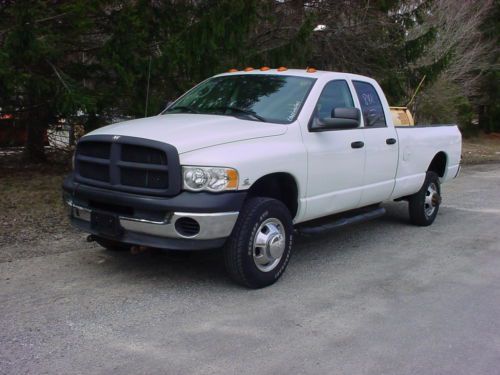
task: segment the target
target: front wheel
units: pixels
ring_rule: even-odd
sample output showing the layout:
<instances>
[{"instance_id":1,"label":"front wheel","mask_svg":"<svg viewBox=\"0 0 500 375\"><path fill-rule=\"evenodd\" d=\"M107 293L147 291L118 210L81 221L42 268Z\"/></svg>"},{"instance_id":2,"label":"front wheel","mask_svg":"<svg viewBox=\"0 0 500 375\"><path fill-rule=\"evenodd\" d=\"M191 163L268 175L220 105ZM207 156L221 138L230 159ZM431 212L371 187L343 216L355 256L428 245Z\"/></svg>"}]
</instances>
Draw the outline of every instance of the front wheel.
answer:
<instances>
[{"instance_id":1,"label":"front wheel","mask_svg":"<svg viewBox=\"0 0 500 375\"><path fill-rule=\"evenodd\" d=\"M279 279L287 267L291 253L293 228L292 219L289 211L283 203L277 200L269 198L256 197L248 200L241 212L231 236L227 241L224 251L226 268L231 278L238 283L251 288L260 288L271 285Z\"/></svg>"},{"instance_id":2,"label":"front wheel","mask_svg":"<svg viewBox=\"0 0 500 375\"><path fill-rule=\"evenodd\" d=\"M420 226L428 226L432 224L437 215L441 201L439 176L434 172L428 171L423 185L420 190L409 198L409 213L412 224Z\"/></svg>"}]
</instances>

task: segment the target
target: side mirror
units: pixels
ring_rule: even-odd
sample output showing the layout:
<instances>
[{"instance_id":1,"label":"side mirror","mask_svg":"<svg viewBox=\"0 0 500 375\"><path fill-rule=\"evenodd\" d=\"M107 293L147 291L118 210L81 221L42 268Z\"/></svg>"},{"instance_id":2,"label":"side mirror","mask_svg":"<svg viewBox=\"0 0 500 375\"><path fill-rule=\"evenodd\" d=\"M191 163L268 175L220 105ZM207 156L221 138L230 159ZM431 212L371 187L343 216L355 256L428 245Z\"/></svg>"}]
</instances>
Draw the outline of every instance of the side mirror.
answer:
<instances>
[{"instance_id":1,"label":"side mirror","mask_svg":"<svg viewBox=\"0 0 500 375\"><path fill-rule=\"evenodd\" d=\"M331 114L331 118L326 118L318 119L312 124L311 129L313 131L336 130L337 129L351 129L359 127L360 123L360 110L357 108L334 108Z\"/></svg>"}]
</instances>

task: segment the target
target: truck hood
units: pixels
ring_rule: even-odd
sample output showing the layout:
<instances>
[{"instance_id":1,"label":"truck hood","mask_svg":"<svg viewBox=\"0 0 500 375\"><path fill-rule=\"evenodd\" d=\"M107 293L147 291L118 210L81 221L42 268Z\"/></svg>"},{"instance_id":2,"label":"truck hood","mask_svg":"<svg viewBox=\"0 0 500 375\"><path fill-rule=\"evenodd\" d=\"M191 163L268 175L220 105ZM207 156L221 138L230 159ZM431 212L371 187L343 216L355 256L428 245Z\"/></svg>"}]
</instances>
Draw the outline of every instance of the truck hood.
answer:
<instances>
[{"instance_id":1,"label":"truck hood","mask_svg":"<svg viewBox=\"0 0 500 375\"><path fill-rule=\"evenodd\" d=\"M87 135L116 135L137 137L155 140L167 143L176 147L179 153L183 153L203 148L232 142L264 137L277 136L285 133L287 129L286 125L261 122L241 119L231 116L196 114L167 114L152 117L122 122L106 126L93 131Z\"/></svg>"}]
</instances>

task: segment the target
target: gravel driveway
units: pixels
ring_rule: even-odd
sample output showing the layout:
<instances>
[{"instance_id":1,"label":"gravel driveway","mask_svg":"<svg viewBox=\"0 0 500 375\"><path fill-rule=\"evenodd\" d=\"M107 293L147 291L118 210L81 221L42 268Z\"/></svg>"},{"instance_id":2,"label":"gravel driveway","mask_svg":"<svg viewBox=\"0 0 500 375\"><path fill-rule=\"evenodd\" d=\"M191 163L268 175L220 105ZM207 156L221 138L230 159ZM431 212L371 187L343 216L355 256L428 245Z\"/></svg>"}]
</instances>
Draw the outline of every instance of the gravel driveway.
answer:
<instances>
[{"instance_id":1,"label":"gravel driveway","mask_svg":"<svg viewBox=\"0 0 500 375\"><path fill-rule=\"evenodd\" d=\"M84 241L84 236L73 232L34 244L4 245L0 250L0 349L0 374L7 374L287 374L468 374L500 374L500 164L467 166L458 180L444 186L444 203L433 226L421 229L408 224L406 203L385 204L388 213L384 218L355 226L317 238L297 238L294 255L283 278L274 286L260 290L248 290L232 284L225 275L219 251L184 254L152 252L135 255L110 253Z\"/></svg>"}]
</instances>

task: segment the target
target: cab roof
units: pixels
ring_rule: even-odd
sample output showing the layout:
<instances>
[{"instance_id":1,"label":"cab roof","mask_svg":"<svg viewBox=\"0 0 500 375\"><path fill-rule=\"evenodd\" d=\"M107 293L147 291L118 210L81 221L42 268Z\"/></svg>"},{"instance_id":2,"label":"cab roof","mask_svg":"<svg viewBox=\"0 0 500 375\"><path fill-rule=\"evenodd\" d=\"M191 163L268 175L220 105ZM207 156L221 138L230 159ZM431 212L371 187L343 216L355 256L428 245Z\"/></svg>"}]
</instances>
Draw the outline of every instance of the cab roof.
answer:
<instances>
[{"instance_id":1,"label":"cab roof","mask_svg":"<svg viewBox=\"0 0 500 375\"><path fill-rule=\"evenodd\" d=\"M324 78L329 79L342 78L346 79L346 78L354 80L359 79L367 81L373 80L369 77L355 74L341 72L337 72L318 70L314 72L309 72L304 69L289 69L280 71L276 68L263 71L257 68L250 71L239 70L234 72L228 72L216 75L217 76L245 75L273 75L296 76L310 78Z\"/></svg>"}]
</instances>

